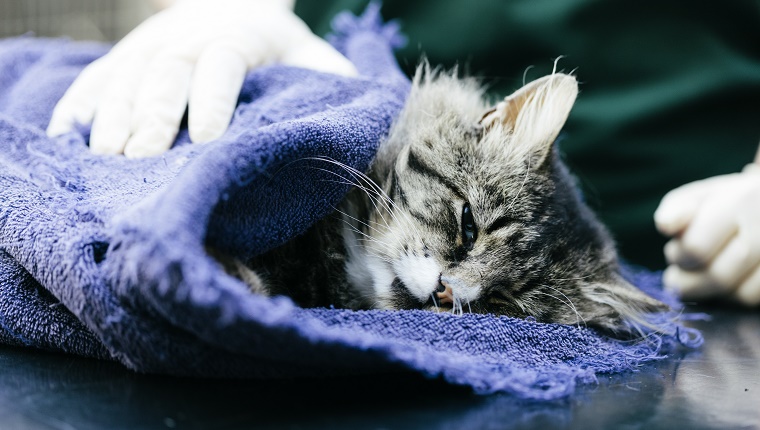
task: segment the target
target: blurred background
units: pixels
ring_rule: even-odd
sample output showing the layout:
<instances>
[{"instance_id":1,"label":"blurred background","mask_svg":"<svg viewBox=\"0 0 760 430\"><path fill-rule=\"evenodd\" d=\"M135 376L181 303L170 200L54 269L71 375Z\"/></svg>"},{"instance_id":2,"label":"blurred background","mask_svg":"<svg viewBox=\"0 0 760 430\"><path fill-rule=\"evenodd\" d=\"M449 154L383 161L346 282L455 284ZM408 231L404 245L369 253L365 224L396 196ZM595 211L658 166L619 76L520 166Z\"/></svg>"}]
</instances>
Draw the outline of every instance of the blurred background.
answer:
<instances>
[{"instance_id":1,"label":"blurred background","mask_svg":"<svg viewBox=\"0 0 760 430\"><path fill-rule=\"evenodd\" d=\"M75 39L86 40L116 41L153 12L153 2L149 0L0 0L0 37L4 38L30 33L39 36L48 37L67 36Z\"/></svg>"}]
</instances>

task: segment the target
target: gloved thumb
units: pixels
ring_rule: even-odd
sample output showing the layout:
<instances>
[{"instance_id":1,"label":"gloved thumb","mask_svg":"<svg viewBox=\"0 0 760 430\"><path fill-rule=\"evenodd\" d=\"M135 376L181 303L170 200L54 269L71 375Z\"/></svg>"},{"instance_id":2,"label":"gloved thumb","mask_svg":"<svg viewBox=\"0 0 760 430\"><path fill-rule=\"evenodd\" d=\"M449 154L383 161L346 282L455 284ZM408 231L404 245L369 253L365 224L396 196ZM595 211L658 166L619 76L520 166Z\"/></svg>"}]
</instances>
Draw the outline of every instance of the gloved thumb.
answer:
<instances>
[{"instance_id":1,"label":"gloved thumb","mask_svg":"<svg viewBox=\"0 0 760 430\"><path fill-rule=\"evenodd\" d=\"M300 43L295 43L290 45L288 50L283 53L281 58L281 62L288 65L306 68L319 71L351 77L357 76L358 72L355 66L326 41L312 34L307 34Z\"/></svg>"}]
</instances>

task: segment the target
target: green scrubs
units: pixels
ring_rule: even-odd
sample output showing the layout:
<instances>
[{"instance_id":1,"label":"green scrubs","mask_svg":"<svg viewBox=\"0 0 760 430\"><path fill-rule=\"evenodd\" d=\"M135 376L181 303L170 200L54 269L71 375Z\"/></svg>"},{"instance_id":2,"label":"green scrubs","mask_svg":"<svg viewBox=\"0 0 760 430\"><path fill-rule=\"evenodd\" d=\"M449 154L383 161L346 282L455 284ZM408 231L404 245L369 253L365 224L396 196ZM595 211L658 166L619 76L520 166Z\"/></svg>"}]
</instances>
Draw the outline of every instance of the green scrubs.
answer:
<instances>
[{"instance_id":1,"label":"green scrubs","mask_svg":"<svg viewBox=\"0 0 760 430\"><path fill-rule=\"evenodd\" d=\"M433 64L451 67L459 63L469 74L481 77L494 97L503 97L519 87L525 78L529 81L551 72L556 58L558 70L576 74L580 82L580 95L559 144L569 166L581 180L586 198L614 234L625 259L652 268L664 268L662 249L665 239L657 234L651 217L661 197L672 188L697 179L737 171L753 159L760 137L760 1L676 1L518 0L512 1L384 0L382 13L386 19L398 18L410 43L397 53L400 65L410 74L423 53ZM339 10L363 11L365 0L299 1L295 11L321 36L329 31L329 21Z\"/></svg>"}]
</instances>

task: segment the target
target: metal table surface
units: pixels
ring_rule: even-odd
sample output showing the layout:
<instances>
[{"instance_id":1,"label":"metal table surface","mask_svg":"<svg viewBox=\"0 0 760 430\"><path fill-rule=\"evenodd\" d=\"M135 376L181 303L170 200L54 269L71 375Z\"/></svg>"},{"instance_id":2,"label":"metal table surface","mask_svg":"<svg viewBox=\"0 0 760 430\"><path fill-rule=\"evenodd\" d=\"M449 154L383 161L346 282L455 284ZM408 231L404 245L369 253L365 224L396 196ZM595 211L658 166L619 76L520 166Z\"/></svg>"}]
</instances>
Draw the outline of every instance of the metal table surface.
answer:
<instances>
[{"instance_id":1,"label":"metal table surface","mask_svg":"<svg viewBox=\"0 0 760 430\"><path fill-rule=\"evenodd\" d=\"M505 395L480 396L462 388L408 374L376 375L371 377L313 380L265 381L231 380L206 380L135 374L117 364L25 349L0 346L0 429L124 429L345 428L417 428L466 429L537 428L760 429L760 312L721 308L698 309L710 313L712 320L691 323L703 331L706 342L700 350L680 354L621 375L600 375L598 384L583 386L569 399L547 403L521 401Z\"/></svg>"}]
</instances>

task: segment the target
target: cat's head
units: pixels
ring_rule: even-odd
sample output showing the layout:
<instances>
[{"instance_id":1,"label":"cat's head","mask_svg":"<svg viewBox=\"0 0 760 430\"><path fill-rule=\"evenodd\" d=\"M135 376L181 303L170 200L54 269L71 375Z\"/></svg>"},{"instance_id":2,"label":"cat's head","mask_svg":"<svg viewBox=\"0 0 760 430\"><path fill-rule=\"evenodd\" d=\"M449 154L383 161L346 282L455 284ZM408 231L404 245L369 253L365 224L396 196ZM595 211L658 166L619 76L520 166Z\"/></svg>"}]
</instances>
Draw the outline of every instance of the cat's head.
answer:
<instances>
[{"instance_id":1,"label":"cat's head","mask_svg":"<svg viewBox=\"0 0 760 430\"><path fill-rule=\"evenodd\" d=\"M487 106L476 83L446 74L431 72L422 67L414 80L411 94L371 172L393 204L370 202L365 247L372 263L370 270L376 307L396 309L434 309L527 317L532 316L541 321L592 326L612 334L630 334L632 326L643 323L642 314L666 309L665 305L645 295L620 277L616 249L609 234L581 199L574 182L555 149L555 141L568 116L579 90L574 76L554 74L529 83L492 108Z\"/></svg>"}]
</instances>

